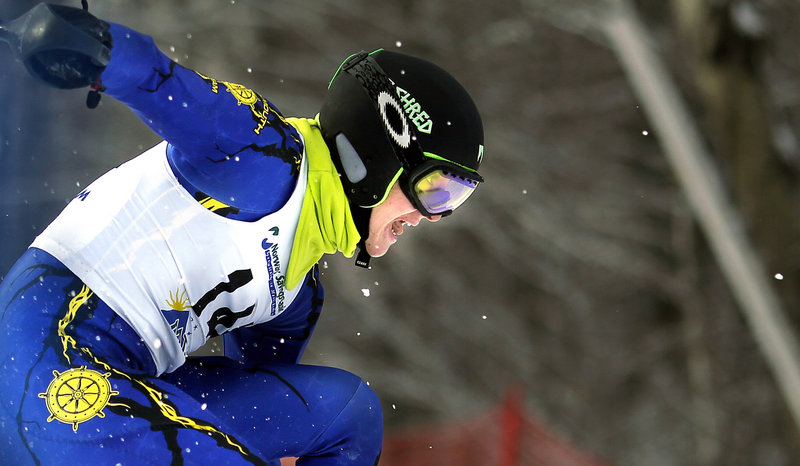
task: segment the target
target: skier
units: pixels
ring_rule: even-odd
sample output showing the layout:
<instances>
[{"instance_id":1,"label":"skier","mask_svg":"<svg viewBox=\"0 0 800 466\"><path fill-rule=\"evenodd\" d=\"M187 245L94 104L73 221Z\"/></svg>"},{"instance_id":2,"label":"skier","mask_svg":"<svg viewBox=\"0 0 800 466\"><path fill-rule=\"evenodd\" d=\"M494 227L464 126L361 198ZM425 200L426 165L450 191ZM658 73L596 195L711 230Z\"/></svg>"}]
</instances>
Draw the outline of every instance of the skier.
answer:
<instances>
[{"instance_id":1,"label":"skier","mask_svg":"<svg viewBox=\"0 0 800 466\"><path fill-rule=\"evenodd\" d=\"M299 457L298 465L376 465L382 445L382 414L378 397L359 377L339 369L298 364L321 312L323 293L316 264L323 254L343 253L362 266L385 253L409 225L446 216L466 200L482 180L476 171L483 156L483 129L475 104L451 75L427 61L387 50L353 54L336 72L317 118L285 118L269 101L244 86L207 77L167 59L150 38L118 24L102 21L82 9L43 4L0 28L0 32L32 75L60 89L91 87L89 103L94 107L101 92L125 103L164 141L106 174L77 194L8 272L0 287L0 400L0 461L4 464L280 464L281 457ZM216 335L223 339L224 357L199 357L190 355Z\"/></svg>"}]
</instances>

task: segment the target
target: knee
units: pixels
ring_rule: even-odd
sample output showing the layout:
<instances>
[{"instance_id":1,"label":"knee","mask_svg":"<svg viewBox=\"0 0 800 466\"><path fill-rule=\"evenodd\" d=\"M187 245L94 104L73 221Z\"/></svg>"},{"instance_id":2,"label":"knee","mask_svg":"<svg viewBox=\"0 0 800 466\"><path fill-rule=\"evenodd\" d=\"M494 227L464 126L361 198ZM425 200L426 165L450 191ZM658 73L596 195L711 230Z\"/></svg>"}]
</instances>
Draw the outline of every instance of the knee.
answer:
<instances>
[{"instance_id":1,"label":"knee","mask_svg":"<svg viewBox=\"0 0 800 466\"><path fill-rule=\"evenodd\" d=\"M361 379L350 373L341 374L340 382L344 382L347 387L346 391L340 392L342 404L338 413L332 419L325 432L322 451L318 450L317 455L326 456L331 455L345 458L353 464L374 464L378 457L382 448L383 426L383 420L381 404L377 394Z\"/></svg>"},{"instance_id":2,"label":"knee","mask_svg":"<svg viewBox=\"0 0 800 466\"><path fill-rule=\"evenodd\" d=\"M333 423L339 423L349 425L354 429L364 426L369 430L382 432L383 422L381 403L377 394L368 384L359 377L346 371L338 370L338 389L339 403L341 407L340 412L335 416Z\"/></svg>"},{"instance_id":3,"label":"knee","mask_svg":"<svg viewBox=\"0 0 800 466\"><path fill-rule=\"evenodd\" d=\"M352 397L343 410L342 415L347 415L355 419L359 428L374 434L382 435L383 425L383 420L381 403L379 398L375 391L364 382L360 380L360 382Z\"/></svg>"}]
</instances>

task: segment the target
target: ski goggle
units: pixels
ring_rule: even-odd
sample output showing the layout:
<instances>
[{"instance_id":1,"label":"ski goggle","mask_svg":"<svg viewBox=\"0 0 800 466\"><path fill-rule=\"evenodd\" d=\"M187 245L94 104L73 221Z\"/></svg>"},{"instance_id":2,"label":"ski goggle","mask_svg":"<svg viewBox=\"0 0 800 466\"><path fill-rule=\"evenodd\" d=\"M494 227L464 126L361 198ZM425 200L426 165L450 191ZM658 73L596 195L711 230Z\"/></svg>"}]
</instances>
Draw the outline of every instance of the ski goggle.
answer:
<instances>
[{"instance_id":1,"label":"ski goggle","mask_svg":"<svg viewBox=\"0 0 800 466\"><path fill-rule=\"evenodd\" d=\"M437 160L429 160L418 166L405 176L401 177L401 188L412 204L421 214L427 217L449 215L467 199L475 190L477 185L484 180L478 173L463 168L454 164Z\"/></svg>"}]
</instances>

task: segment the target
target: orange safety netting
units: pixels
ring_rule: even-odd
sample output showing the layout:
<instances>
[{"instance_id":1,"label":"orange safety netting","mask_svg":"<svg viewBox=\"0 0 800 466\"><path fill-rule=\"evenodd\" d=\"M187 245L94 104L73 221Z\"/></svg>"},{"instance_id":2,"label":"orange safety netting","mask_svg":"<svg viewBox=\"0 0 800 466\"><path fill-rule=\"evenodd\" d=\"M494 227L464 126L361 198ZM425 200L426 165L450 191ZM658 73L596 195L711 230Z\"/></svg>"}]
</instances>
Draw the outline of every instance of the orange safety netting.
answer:
<instances>
[{"instance_id":1,"label":"orange safety netting","mask_svg":"<svg viewBox=\"0 0 800 466\"><path fill-rule=\"evenodd\" d=\"M423 427L412 430L386 434L380 466L409 466L481 465L510 466L546 465L551 466L610 466L610 464L582 451L541 424L524 410L521 390L511 389L502 404L480 415L457 423L435 427Z\"/></svg>"}]
</instances>

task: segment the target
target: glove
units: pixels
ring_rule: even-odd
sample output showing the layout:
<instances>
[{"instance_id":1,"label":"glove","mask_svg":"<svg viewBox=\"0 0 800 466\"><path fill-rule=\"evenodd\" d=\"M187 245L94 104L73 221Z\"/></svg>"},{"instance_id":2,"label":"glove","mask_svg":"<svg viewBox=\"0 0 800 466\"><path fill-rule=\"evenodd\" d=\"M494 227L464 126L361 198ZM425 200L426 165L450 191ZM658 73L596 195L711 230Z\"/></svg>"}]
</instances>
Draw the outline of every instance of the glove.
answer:
<instances>
[{"instance_id":1,"label":"glove","mask_svg":"<svg viewBox=\"0 0 800 466\"><path fill-rule=\"evenodd\" d=\"M0 25L0 37L8 42L31 74L50 85L62 89L71 89L92 86L96 89L101 87L100 76L110 59L112 40L108 23L98 19L86 11L76 8L57 5L40 4L17 19L5 24Z\"/></svg>"}]
</instances>

